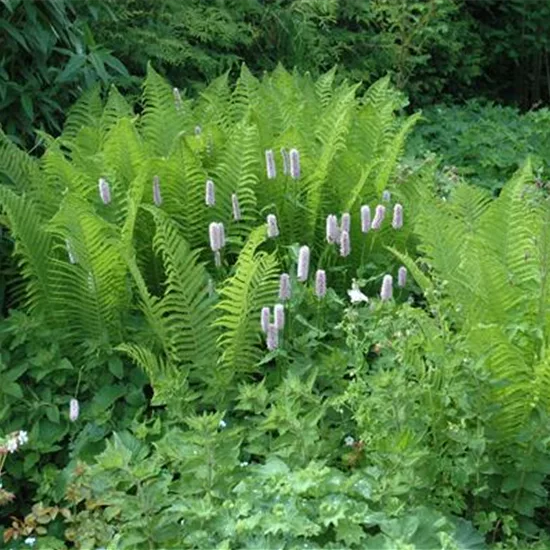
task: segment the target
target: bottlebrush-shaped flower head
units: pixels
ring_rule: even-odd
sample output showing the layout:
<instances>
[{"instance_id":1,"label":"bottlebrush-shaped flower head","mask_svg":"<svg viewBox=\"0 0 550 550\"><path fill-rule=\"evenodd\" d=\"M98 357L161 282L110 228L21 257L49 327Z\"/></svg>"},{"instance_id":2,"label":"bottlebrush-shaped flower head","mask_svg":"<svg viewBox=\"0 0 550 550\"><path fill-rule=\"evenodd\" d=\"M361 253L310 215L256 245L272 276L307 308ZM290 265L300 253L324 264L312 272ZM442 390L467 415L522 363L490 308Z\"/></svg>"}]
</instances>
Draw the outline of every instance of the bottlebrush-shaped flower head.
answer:
<instances>
[{"instance_id":1,"label":"bottlebrush-shaped flower head","mask_svg":"<svg viewBox=\"0 0 550 550\"><path fill-rule=\"evenodd\" d=\"M325 270L320 269L316 271L315 284L315 293L318 298L323 298L326 294L326 288L327 290L326 281L326 274Z\"/></svg>"},{"instance_id":2,"label":"bottlebrush-shaped flower head","mask_svg":"<svg viewBox=\"0 0 550 550\"><path fill-rule=\"evenodd\" d=\"M279 230L276 216L273 214L269 214L267 217L267 236L270 238L275 238L279 236Z\"/></svg>"},{"instance_id":3,"label":"bottlebrush-shaped flower head","mask_svg":"<svg viewBox=\"0 0 550 550\"><path fill-rule=\"evenodd\" d=\"M394 205L393 213L392 226L394 229L398 229L402 228L403 224L403 206L398 203Z\"/></svg>"},{"instance_id":4,"label":"bottlebrush-shaped flower head","mask_svg":"<svg viewBox=\"0 0 550 550\"><path fill-rule=\"evenodd\" d=\"M291 292L290 277L288 273L284 273L280 275L279 290L279 300L284 301L291 299Z\"/></svg>"},{"instance_id":5,"label":"bottlebrush-shaped flower head","mask_svg":"<svg viewBox=\"0 0 550 550\"><path fill-rule=\"evenodd\" d=\"M326 223L326 239L329 244L333 244L338 242L340 232L338 226L337 218L335 214L331 214L327 216Z\"/></svg>"},{"instance_id":6,"label":"bottlebrush-shaped flower head","mask_svg":"<svg viewBox=\"0 0 550 550\"><path fill-rule=\"evenodd\" d=\"M160 185L160 179L158 175L153 176L153 198L154 204L159 208L162 203L162 199Z\"/></svg>"},{"instance_id":7,"label":"bottlebrush-shaped flower head","mask_svg":"<svg viewBox=\"0 0 550 550\"><path fill-rule=\"evenodd\" d=\"M214 183L211 179L207 179L209 180L206 180L205 189L205 202L207 206L212 207L215 205L215 187Z\"/></svg>"},{"instance_id":8,"label":"bottlebrush-shaped flower head","mask_svg":"<svg viewBox=\"0 0 550 550\"><path fill-rule=\"evenodd\" d=\"M393 279L391 275L388 274L384 276L381 288L380 296L383 301L386 301L391 299L393 295Z\"/></svg>"},{"instance_id":9,"label":"bottlebrush-shaped flower head","mask_svg":"<svg viewBox=\"0 0 550 550\"><path fill-rule=\"evenodd\" d=\"M265 157L267 177L269 179L274 179L276 176L276 167L274 155L272 148L265 151Z\"/></svg>"},{"instance_id":10,"label":"bottlebrush-shaped flower head","mask_svg":"<svg viewBox=\"0 0 550 550\"><path fill-rule=\"evenodd\" d=\"M386 210L385 206L381 205L377 205L375 212L375 215L371 225L371 229L376 230L380 229L381 226L384 219Z\"/></svg>"},{"instance_id":11,"label":"bottlebrush-shaped flower head","mask_svg":"<svg viewBox=\"0 0 550 550\"><path fill-rule=\"evenodd\" d=\"M222 245L222 242L219 223L215 222L211 222L209 225L209 236L211 251L216 252L220 250Z\"/></svg>"},{"instance_id":12,"label":"bottlebrush-shaped flower head","mask_svg":"<svg viewBox=\"0 0 550 550\"><path fill-rule=\"evenodd\" d=\"M292 148L289 153L290 159L290 174L292 178L296 180L300 178L301 169L300 164L300 155L298 149Z\"/></svg>"},{"instance_id":13,"label":"bottlebrush-shaped flower head","mask_svg":"<svg viewBox=\"0 0 550 550\"><path fill-rule=\"evenodd\" d=\"M371 214L370 207L367 205L363 205L361 208L361 230L363 233L367 233L370 229L371 223Z\"/></svg>"},{"instance_id":14,"label":"bottlebrush-shaped flower head","mask_svg":"<svg viewBox=\"0 0 550 550\"><path fill-rule=\"evenodd\" d=\"M277 329L278 330L282 330L284 329L285 321L285 316L284 305L282 304L276 304L274 307L274 323Z\"/></svg>"},{"instance_id":15,"label":"bottlebrush-shaped flower head","mask_svg":"<svg viewBox=\"0 0 550 550\"><path fill-rule=\"evenodd\" d=\"M310 251L309 246L305 245L300 248L299 253L298 259L297 276L298 281L303 282L308 279L309 269L310 255Z\"/></svg>"},{"instance_id":16,"label":"bottlebrush-shaped flower head","mask_svg":"<svg viewBox=\"0 0 550 550\"><path fill-rule=\"evenodd\" d=\"M402 266L398 269L398 285L401 289L402 288L406 286L407 278L407 271L406 267Z\"/></svg>"},{"instance_id":17,"label":"bottlebrush-shaped flower head","mask_svg":"<svg viewBox=\"0 0 550 550\"><path fill-rule=\"evenodd\" d=\"M104 178L100 178L98 184L99 191L100 197L102 201L105 205L109 204L111 201L111 193L109 184Z\"/></svg>"}]
</instances>

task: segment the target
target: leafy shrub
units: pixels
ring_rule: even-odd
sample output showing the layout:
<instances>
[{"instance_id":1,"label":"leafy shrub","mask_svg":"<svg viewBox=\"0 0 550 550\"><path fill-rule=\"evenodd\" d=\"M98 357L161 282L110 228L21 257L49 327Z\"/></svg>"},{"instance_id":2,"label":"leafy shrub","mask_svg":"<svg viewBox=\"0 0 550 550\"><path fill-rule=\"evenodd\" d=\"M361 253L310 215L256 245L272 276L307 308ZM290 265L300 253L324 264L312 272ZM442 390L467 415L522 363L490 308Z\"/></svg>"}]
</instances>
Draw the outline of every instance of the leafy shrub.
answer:
<instances>
[{"instance_id":1,"label":"leafy shrub","mask_svg":"<svg viewBox=\"0 0 550 550\"><path fill-rule=\"evenodd\" d=\"M123 64L105 48L95 42L87 23L94 17L111 17L111 12L101 10L101 2L73 2L69 0L45 0L38 2L30 0L4 0L0 7L0 22L5 38L2 50L3 60L0 72L0 123L4 131L13 140L21 144L28 144L36 129L60 132L65 111L84 90L98 80L106 84L117 81L127 81L129 76Z\"/></svg>"},{"instance_id":2,"label":"leafy shrub","mask_svg":"<svg viewBox=\"0 0 550 550\"><path fill-rule=\"evenodd\" d=\"M19 312L13 312L9 319L0 324L0 371L3 382L0 391L0 422L4 432L26 431L29 439L22 452L22 457L19 461L7 460L3 479L5 488L14 492L15 498L11 505L3 507L2 514L8 515L27 508L30 498L46 498L58 501L63 496L66 481L61 473L73 453L82 459L89 460L104 448L104 440L113 430L128 427L136 414L146 404L143 390L146 380L142 373L126 364L117 356L90 358L78 364L72 363L60 349L62 332L51 328L39 318L31 318ZM80 405L78 428L69 420L69 403L71 398L78 398Z\"/></svg>"},{"instance_id":3,"label":"leafy shrub","mask_svg":"<svg viewBox=\"0 0 550 550\"><path fill-rule=\"evenodd\" d=\"M475 101L471 101L462 106L458 105L452 106L439 105L423 111L423 118L408 143L408 156L422 156L429 150L441 157L444 172L452 171L460 178L497 192L523 163L526 157L530 154L536 167L548 171L547 151L550 144L549 120L550 114L546 108L522 114L515 108Z\"/></svg>"},{"instance_id":4,"label":"leafy shrub","mask_svg":"<svg viewBox=\"0 0 550 550\"><path fill-rule=\"evenodd\" d=\"M202 411L203 403L180 416L174 408L172 421L152 420L113 437L94 465L76 465L62 506L66 511L65 536L87 549L103 545L110 548L297 547L307 544L315 548L438 548L484 548L483 539L466 520L456 517L468 507L460 495L477 486L477 466L488 463L483 428L487 416L482 414L487 379L475 361L464 360L453 346L455 361L447 362L451 350L434 319L421 310L378 302L373 310L364 304L345 308L342 323L310 328L308 354L289 346L286 354L257 371L256 380L240 383L234 399L223 407ZM330 299L335 306L340 301L335 295Z\"/></svg>"},{"instance_id":5,"label":"leafy shrub","mask_svg":"<svg viewBox=\"0 0 550 550\"><path fill-rule=\"evenodd\" d=\"M255 75L275 68L278 63L319 75L337 64L343 68L344 76L370 84L390 72L395 73L395 82L419 103L426 103L439 96L448 83L468 85L479 72L479 41L471 19L460 2L449 0L412 1L408 0L303 2L239 0L226 4L191 1L162 0L152 4L143 0L127 0L111 4L116 16L114 20L99 20L92 26L99 39L121 57L134 74L143 74L148 60L172 81L183 87L200 87L225 70L237 67L243 61Z\"/></svg>"},{"instance_id":6,"label":"leafy shrub","mask_svg":"<svg viewBox=\"0 0 550 550\"><path fill-rule=\"evenodd\" d=\"M152 3L145 0L126 0L108 3L114 17L109 18L103 17L92 23L97 38L124 59L132 74L143 75L150 60L159 71L170 76L171 80L182 87L200 86L204 88L204 83L212 80L224 72L239 65L243 60L242 54L250 48L258 34L258 29L248 20L262 9L259 2L236 2L231 6L225 6L219 3L207 3L196 0L181 2L174 0L163 0Z\"/></svg>"},{"instance_id":7,"label":"leafy shrub","mask_svg":"<svg viewBox=\"0 0 550 550\"><path fill-rule=\"evenodd\" d=\"M470 14L478 22L477 29L484 48L483 70L480 76L476 94L482 93L487 97L521 106L525 110L543 102L547 104L550 99L550 80L548 53L549 52L550 6L544 2L526 2L522 0L510 0L506 2L495 0L486 0L482 2L468 2L465 6Z\"/></svg>"}]
</instances>

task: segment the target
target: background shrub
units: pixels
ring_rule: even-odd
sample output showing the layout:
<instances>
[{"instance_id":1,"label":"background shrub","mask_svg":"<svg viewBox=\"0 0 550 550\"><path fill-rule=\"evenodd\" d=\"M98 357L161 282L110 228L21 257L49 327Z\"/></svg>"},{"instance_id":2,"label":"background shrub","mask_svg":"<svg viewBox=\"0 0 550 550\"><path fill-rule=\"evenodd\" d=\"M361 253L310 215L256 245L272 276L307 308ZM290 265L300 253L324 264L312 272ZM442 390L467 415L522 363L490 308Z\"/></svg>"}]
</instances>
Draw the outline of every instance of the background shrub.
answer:
<instances>
[{"instance_id":1,"label":"background shrub","mask_svg":"<svg viewBox=\"0 0 550 550\"><path fill-rule=\"evenodd\" d=\"M515 108L472 100L463 106L453 105L438 105L423 111L423 116L407 145L409 162L430 152L435 153L441 160L443 171L448 174L452 173L463 180L497 192L530 155L536 170L540 170L540 180L545 180L545 173L548 169L548 156L547 151L550 144L550 113L546 108L522 114Z\"/></svg>"},{"instance_id":2,"label":"background shrub","mask_svg":"<svg viewBox=\"0 0 550 550\"><path fill-rule=\"evenodd\" d=\"M0 124L7 135L20 144L31 145L35 138L35 130L39 129L57 133L61 130L65 112L84 90L97 81L107 85L113 82L128 82L129 75L124 65L103 46L95 41L88 25L96 18L112 18L112 13L100 2L74 2L70 0L48 0L37 2L30 0L4 0L0 5L0 23L4 37L2 48L2 66L0 70Z\"/></svg>"}]
</instances>

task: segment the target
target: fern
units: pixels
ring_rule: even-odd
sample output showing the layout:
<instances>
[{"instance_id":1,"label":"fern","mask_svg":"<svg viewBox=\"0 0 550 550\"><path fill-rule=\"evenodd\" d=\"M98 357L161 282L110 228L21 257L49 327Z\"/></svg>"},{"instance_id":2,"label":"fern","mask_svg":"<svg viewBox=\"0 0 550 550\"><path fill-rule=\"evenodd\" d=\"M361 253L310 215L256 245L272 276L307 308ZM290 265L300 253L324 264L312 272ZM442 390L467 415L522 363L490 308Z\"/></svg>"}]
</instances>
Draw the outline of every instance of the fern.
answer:
<instances>
[{"instance_id":1,"label":"fern","mask_svg":"<svg viewBox=\"0 0 550 550\"><path fill-rule=\"evenodd\" d=\"M29 181L38 176L38 169L36 161L31 157L22 151L0 130L0 183L7 184L13 186L17 191L22 192L28 185Z\"/></svg>"},{"instance_id":2,"label":"fern","mask_svg":"<svg viewBox=\"0 0 550 550\"><path fill-rule=\"evenodd\" d=\"M77 356L121 345L158 382L168 372L191 393L198 383L203 390L218 380L223 387L234 376L246 376L255 369L266 348L259 331L259 308L274 303L280 267L290 268L292 261L286 249L300 243L312 247L312 265L340 272L337 285L332 279L328 285L343 290L358 270L363 275L384 252L384 245L392 244L405 253L409 245L407 230L364 235L359 230L359 206L378 199L381 177L391 187L403 140L416 118L400 119L395 115L400 103L386 78L373 86L365 97L357 97L358 85L336 84L334 69L318 80L280 67L259 81L243 66L237 84L230 87L227 74L214 81L197 99L176 104L172 87L149 66L138 115L114 87L103 104L97 88L85 94L70 112L64 133L58 140L45 135L47 151L37 163L8 143L0 140L0 155L5 155L0 201L7 224L14 236L26 290L25 304L34 310L45 310L55 324L66 327L64 346ZM328 213L340 214L348 209L352 215L352 255L344 261L326 247L324 219ZM209 245L209 223L224 222L227 239L221 268L215 268ZM299 149L302 176L295 180L284 174L280 149ZM281 235L276 241L265 242L265 215L277 214ZM278 174L272 181L266 177L265 149L274 150ZM210 208L204 204L205 179L212 178L216 186L216 205ZM98 179L106 178L111 192L111 202L104 205L98 193ZM163 204L153 206L152 181L159 176ZM231 194L238 195L243 218L232 220ZM219 290L218 299L207 292L210 279ZM66 241L79 262L69 262ZM135 333L135 325L146 324L148 331Z\"/></svg>"},{"instance_id":3,"label":"fern","mask_svg":"<svg viewBox=\"0 0 550 550\"><path fill-rule=\"evenodd\" d=\"M141 128L144 137L148 142L152 152L159 156L166 156L170 152L175 138L184 128L186 124L185 110L183 106L180 110L177 109L172 89L154 70L150 64L147 71L147 77L144 83L143 102L143 115L141 119Z\"/></svg>"},{"instance_id":4,"label":"fern","mask_svg":"<svg viewBox=\"0 0 550 550\"><path fill-rule=\"evenodd\" d=\"M333 86L336 73L336 66L327 72L319 77L315 84L315 89L316 93L320 100L322 107L325 108L328 106L332 99L333 95Z\"/></svg>"},{"instance_id":5,"label":"fern","mask_svg":"<svg viewBox=\"0 0 550 550\"><path fill-rule=\"evenodd\" d=\"M486 369L497 382L491 398L499 407L494 421L505 441L516 436L535 408L541 407L546 415L550 412L549 370L547 350L549 336L547 314L549 303L547 275L550 269L550 244L547 226L550 215L547 201L534 186L531 166L528 161L506 186L498 199L490 201L487 192L465 186L458 187L446 203L425 195L424 212L418 217L415 229L420 239L419 247L432 270L433 281L422 272L411 259L397 251L392 250L407 266L432 303L438 302L434 290L448 298L453 307L448 314L465 336L473 356L482 358Z\"/></svg>"},{"instance_id":6,"label":"fern","mask_svg":"<svg viewBox=\"0 0 550 550\"><path fill-rule=\"evenodd\" d=\"M24 195L20 196L4 186L0 186L0 207L6 216L8 224L15 240L15 253L23 280L26 286L24 291L18 291L25 295L24 304L33 312L45 312L50 311L50 301L48 271L49 261L49 255L51 251L51 237L42 230L42 221L32 200Z\"/></svg>"},{"instance_id":7,"label":"fern","mask_svg":"<svg viewBox=\"0 0 550 550\"><path fill-rule=\"evenodd\" d=\"M100 96L100 86L94 86L84 93L71 109L66 119L63 131L63 140L74 140L82 129L87 129L98 127L101 116L103 111L103 107Z\"/></svg>"},{"instance_id":8,"label":"fern","mask_svg":"<svg viewBox=\"0 0 550 550\"><path fill-rule=\"evenodd\" d=\"M208 276L204 266L198 263L198 251L192 252L188 244L179 234L173 222L156 210L152 210L157 229L153 242L154 248L162 257L166 276L164 294L158 305L157 315L164 320L164 329L169 343L166 351L169 361L175 364L190 364L199 369L210 367L216 363L216 355L215 346L216 334L212 326L214 321L212 303L208 289Z\"/></svg>"},{"instance_id":9,"label":"fern","mask_svg":"<svg viewBox=\"0 0 550 550\"><path fill-rule=\"evenodd\" d=\"M126 268L120 253L120 239L118 229L97 216L89 206L81 200L69 195L63 202L59 211L49 224L49 229L58 239L59 246L64 248L67 241L76 257L77 263L72 265L65 254L52 260L51 275L56 284L50 287L51 300L57 313L57 323L66 326L67 337L72 343L77 343L83 339L109 347L121 341L122 335L122 314L129 306L129 297L125 282Z\"/></svg>"},{"instance_id":10,"label":"fern","mask_svg":"<svg viewBox=\"0 0 550 550\"><path fill-rule=\"evenodd\" d=\"M262 307L273 304L277 294L279 269L274 255L256 250L265 241L265 228L259 227L252 232L237 261L235 274L218 290L221 298L216 308L221 314L214 324L223 330L218 342L221 352L221 361L229 379L238 372L250 372L256 365L261 356L261 352L258 346L260 330L260 311Z\"/></svg>"},{"instance_id":11,"label":"fern","mask_svg":"<svg viewBox=\"0 0 550 550\"><path fill-rule=\"evenodd\" d=\"M376 190L380 195L388 186L389 180L392 173L395 168L397 161L403 150L405 139L407 135L421 116L417 113L409 118L403 125L392 140L392 142L385 152L384 158L374 184Z\"/></svg>"}]
</instances>

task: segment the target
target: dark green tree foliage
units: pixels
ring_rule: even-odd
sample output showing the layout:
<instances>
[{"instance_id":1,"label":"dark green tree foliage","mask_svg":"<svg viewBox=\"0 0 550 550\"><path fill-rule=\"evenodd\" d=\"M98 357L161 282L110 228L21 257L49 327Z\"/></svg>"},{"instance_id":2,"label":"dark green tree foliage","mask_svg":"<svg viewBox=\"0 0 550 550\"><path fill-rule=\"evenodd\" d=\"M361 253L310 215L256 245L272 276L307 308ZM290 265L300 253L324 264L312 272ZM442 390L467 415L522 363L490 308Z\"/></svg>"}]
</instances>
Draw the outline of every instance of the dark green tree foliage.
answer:
<instances>
[{"instance_id":1,"label":"dark green tree foliage","mask_svg":"<svg viewBox=\"0 0 550 550\"><path fill-rule=\"evenodd\" d=\"M230 2L195 0L180 2L176 0L110 0L108 4L117 16L113 19L96 21L94 31L101 40L120 55L133 73L143 74L148 60L180 86L198 85L243 62L256 74L273 69L279 63L318 75L336 64L342 65L352 79L370 83L390 72L394 73L397 85L412 94L418 103L433 100L451 80L454 88L468 85L479 72L480 42L472 32L472 20L461 11L462 0L313 0L308 2L281 0L266 2L258 0L234 0Z\"/></svg>"},{"instance_id":2,"label":"dark green tree foliage","mask_svg":"<svg viewBox=\"0 0 550 550\"><path fill-rule=\"evenodd\" d=\"M74 2L70 0L3 0L0 4L0 36L1 54L0 77L0 124L11 139L21 143L29 143L35 128L59 133L65 111L81 93L83 89L98 81L109 84L116 77L128 77L127 71L118 59L102 46L96 43L86 22L100 17L104 19L112 16L106 11L100 10L101 4L97 2Z\"/></svg>"},{"instance_id":3,"label":"dark green tree foliage","mask_svg":"<svg viewBox=\"0 0 550 550\"><path fill-rule=\"evenodd\" d=\"M190 84L201 85L240 63L251 50L260 28L251 24L260 22L261 4L255 0L239 0L228 2L192 0L183 2L179 0L109 0L106 4L116 17L107 19L103 17L95 23L94 30L98 38L123 57L131 72L135 74L143 74L150 59L158 69L172 77L174 83L182 87Z\"/></svg>"},{"instance_id":4,"label":"dark green tree foliage","mask_svg":"<svg viewBox=\"0 0 550 550\"><path fill-rule=\"evenodd\" d=\"M550 92L550 72L548 56L550 35L550 4L541 0L377 0L234 0L227 2L212 0L193 0L182 2L175 0L108 0L107 4L117 16L113 18L102 17L92 23L93 30L107 46L119 54L136 74L144 74L146 63L149 59L174 82L182 86L197 85L244 61L255 74L274 69L277 63L315 73L323 72L338 63L352 79L370 83L389 72L393 73L396 84L407 92L415 104L425 104L450 97L457 98L485 95L529 107L534 103L547 100Z\"/></svg>"},{"instance_id":5,"label":"dark green tree foliage","mask_svg":"<svg viewBox=\"0 0 550 550\"><path fill-rule=\"evenodd\" d=\"M484 44L483 70L477 91L496 99L515 103L525 109L542 101L547 103L550 98L550 3L542 0L466 0L465 7L467 11L478 23L480 36Z\"/></svg>"}]
</instances>

